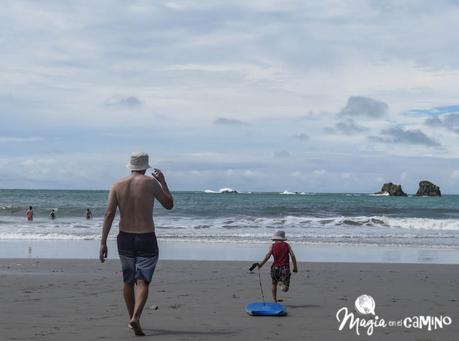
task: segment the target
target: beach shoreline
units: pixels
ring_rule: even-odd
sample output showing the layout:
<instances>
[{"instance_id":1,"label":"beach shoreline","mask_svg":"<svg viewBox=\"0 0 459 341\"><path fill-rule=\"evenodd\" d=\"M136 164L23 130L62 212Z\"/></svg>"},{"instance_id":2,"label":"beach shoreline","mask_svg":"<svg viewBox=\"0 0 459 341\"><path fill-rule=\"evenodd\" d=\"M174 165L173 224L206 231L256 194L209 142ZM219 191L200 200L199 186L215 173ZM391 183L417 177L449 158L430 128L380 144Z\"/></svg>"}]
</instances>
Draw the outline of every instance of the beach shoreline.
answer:
<instances>
[{"instance_id":1,"label":"beach shoreline","mask_svg":"<svg viewBox=\"0 0 459 341\"><path fill-rule=\"evenodd\" d=\"M299 262L299 274L292 274L291 291L282 295L288 316L275 318L249 317L243 309L247 303L261 300L257 273L248 271L249 262L223 261L183 261L161 260L152 282L150 295L142 320L148 338L167 340L295 340L356 340L355 330L338 330L337 311L344 306L353 311L354 300L361 294L371 295L376 302L376 312L379 317L388 320L421 315L450 316L452 324L436 330L397 327L375 328L371 337L363 333L359 338L363 340L455 340L459 331L457 307L459 281L457 277L459 265L409 264L333 263ZM2 305L0 312L0 326L4 340L22 339L29 340L92 340L103 338L118 340L134 337L127 327L127 315L121 295L121 276L119 260L109 260L104 265L96 260L54 259L0 259L0 298ZM266 298L270 299L269 266L260 270Z\"/></svg>"},{"instance_id":2,"label":"beach shoreline","mask_svg":"<svg viewBox=\"0 0 459 341\"><path fill-rule=\"evenodd\" d=\"M379 245L333 244L306 244L290 242L299 261L308 262L346 262L357 263L361 262L374 263L417 263L440 264L459 264L459 250L455 248L390 246ZM270 242L262 243L241 243L198 241L172 241L159 238L160 258L166 260L203 260L226 261L246 261L257 260L265 254ZM44 258L63 259L98 259L99 240L0 240L0 258L25 258L40 259ZM116 242L110 238L108 242L109 252L108 257L113 260L118 258Z\"/></svg>"}]
</instances>

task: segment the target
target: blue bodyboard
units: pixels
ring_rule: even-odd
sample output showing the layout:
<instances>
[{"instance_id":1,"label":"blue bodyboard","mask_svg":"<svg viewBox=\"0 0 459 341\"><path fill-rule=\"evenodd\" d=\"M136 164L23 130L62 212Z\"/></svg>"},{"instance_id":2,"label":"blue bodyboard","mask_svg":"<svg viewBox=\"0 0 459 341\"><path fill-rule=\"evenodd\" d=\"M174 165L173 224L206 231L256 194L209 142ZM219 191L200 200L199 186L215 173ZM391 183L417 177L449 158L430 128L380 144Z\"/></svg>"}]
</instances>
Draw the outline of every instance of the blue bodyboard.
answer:
<instances>
[{"instance_id":1,"label":"blue bodyboard","mask_svg":"<svg viewBox=\"0 0 459 341\"><path fill-rule=\"evenodd\" d=\"M265 302L267 303L259 302L249 303L245 308L246 312L250 315L255 316L282 316L287 314L285 307L281 304L277 303L273 303Z\"/></svg>"}]
</instances>

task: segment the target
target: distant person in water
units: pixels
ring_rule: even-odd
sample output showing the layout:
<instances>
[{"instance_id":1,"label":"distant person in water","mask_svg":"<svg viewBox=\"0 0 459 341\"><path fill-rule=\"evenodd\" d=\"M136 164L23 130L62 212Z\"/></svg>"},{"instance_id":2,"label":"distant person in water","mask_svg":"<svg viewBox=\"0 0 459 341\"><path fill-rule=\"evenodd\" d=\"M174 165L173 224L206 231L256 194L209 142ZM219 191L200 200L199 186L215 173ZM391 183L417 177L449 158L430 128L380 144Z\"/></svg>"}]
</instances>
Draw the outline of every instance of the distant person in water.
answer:
<instances>
[{"instance_id":1,"label":"distant person in water","mask_svg":"<svg viewBox=\"0 0 459 341\"><path fill-rule=\"evenodd\" d=\"M86 213L86 219L88 220L92 219L93 215L89 208L87 208Z\"/></svg>"},{"instance_id":2,"label":"distant person in water","mask_svg":"<svg viewBox=\"0 0 459 341\"><path fill-rule=\"evenodd\" d=\"M290 245L286 242L285 231L277 231L273 234L272 239L274 242L269 248L267 253L263 260L259 263L256 263L252 266L257 266L260 268L273 256L274 259L271 267L272 289L272 295L274 302L278 302L277 295L277 287L279 286L282 291L286 292L289 290L291 273L290 272L290 258L291 256L293 267L293 272L298 272L296 258Z\"/></svg>"},{"instance_id":3,"label":"distant person in water","mask_svg":"<svg viewBox=\"0 0 459 341\"><path fill-rule=\"evenodd\" d=\"M131 171L131 175L118 180L113 184L108 197L108 205L105 212L99 253L101 263L107 258L107 238L118 208L120 213L119 232L117 239L118 252L121 261L124 285L123 293L129 316L128 327L134 331L135 335L140 336L145 335L140 324L140 317L148 296L149 286L158 260L159 252L155 232L155 227L153 219L153 205L156 198L165 209L173 209L173 198L169 190L163 174L159 169L155 169L151 176L145 175L147 169L151 168L149 164L149 156L145 153L133 153L127 168Z\"/></svg>"},{"instance_id":4,"label":"distant person in water","mask_svg":"<svg viewBox=\"0 0 459 341\"><path fill-rule=\"evenodd\" d=\"M52 209L49 215L52 220L54 220L56 218L56 214L54 209Z\"/></svg>"},{"instance_id":5,"label":"distant person in water","mask_svg":"<svg viewBox=\"0 0 459 341\"><path fill-rule=\"evenodd\" d=\"M31 206L29 206L28 210L26 212L26 216L28 221L33 221L33 207Z\"/></svg>"}]
</instances>

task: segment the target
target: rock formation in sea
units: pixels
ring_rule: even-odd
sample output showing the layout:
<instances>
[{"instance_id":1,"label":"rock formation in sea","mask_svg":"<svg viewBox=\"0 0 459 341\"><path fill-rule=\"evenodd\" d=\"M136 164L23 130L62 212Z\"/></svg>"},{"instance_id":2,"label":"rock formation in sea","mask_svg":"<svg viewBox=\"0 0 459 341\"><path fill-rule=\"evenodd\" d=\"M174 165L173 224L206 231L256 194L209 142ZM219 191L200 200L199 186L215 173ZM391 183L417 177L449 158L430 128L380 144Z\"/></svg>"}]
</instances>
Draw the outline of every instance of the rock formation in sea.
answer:
<instances>
[{"instance_id":1,"label":"rock formation in sea","mask_svg":"<svg viewBox=\"0 0 459 341\"><path fill-rule=\"evenodd\" d=\"M238 193L238 191L231 188L223 188L219 190L219 193Z\"/></svg>"},{"instance_id":2,"label":"rock formation in sea","mask_svg":"<svg viewBox=\"0 0 459 341\"><path fill-rule=\"evenodd\" d=\"M401 185L390 183L384 183L380 192L375 193L376 195L380 195L399 196L406 196L408 195L402 191Z\"/></svg>"},{"instance_id":3,"label":"rock formation in sea","mask_svg":"<svg viewBox=\"0 0 459 341\"><path fill-rule=\"evenodd\" d=\"M416 194L416 196L441 196L441 192L439 186L437 186L431 182L429 181L424 180L419 182L419 188Z\"/></svg>"}]
</instances>

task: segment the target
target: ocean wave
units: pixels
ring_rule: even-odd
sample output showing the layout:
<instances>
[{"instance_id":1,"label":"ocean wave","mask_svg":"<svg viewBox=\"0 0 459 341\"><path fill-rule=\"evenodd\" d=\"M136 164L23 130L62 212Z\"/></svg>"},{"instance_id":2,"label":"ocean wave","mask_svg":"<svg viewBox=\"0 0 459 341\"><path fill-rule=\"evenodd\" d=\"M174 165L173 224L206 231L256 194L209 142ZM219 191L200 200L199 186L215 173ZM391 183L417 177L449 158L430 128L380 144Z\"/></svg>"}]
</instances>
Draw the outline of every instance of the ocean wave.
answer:
<instances>
[{"instance_id":1,"label":"ocean wave","mask_svg":"<svg viewBox=\"0 0 459 341\"><path fill-rule=\"evenodd\" d=\"M289 240L301 243L320 242L341 243L345 242L358 244L369 242L377 244L393 243L402 245L421 244L459 245L459 219L406 218L383 216L353 216L317 217L307 216L255 217L251 216L241 217L199 218L176 217L160 217L155 220L158 237L167 240L224 240L230 242L236 241L263 242L269 241L272 234L275 230L285 230ZM0 224L0 240L96 240L100 238L101 230L101 221L61 220L53 221L45 220L40 221ZM115 220L110 237L114 239L118 229L118 220Z\"/></svg>"},{"instance_id":2,"label":"ocean wave","mask_svg":"<svg viewBox=\"0 0 459 341\"><path fill-rule=\"evenodd\" d=\"M287 240L294 245L320 245L333 247L336 246L367 246L412 247L421 248L458 249L457 238L453 236L445 236L432 239L432 236L428 236L416 238L409 236L403 237L395 236L379 235L368 238L365 236L357 236L337 235L333 236L321 235L316 236L304 237L294 236ZM271 242L269 234L261 235L224 235L204 234L200 235L186 234L166 234L158 233L157 236L159 243L166 242L180 242L184 243L195 242L204 244L209 243L236 244L253 244L266 245ZM99 234L84 236L77 236L61 234L36 234L32 235L12 234L4 235L0 233L0 240L5 242L22 240L25 241L57 241L93 242L101 240ZM107 238L116 243L116 236L112 234Z\"/></svg>"},{"instance_id":3,"label":"ocean wave","mask_svg":"<svg viewBox=\"0 0 459 341\"><path fill-rule=\"evenodd\" d=\"M332 217L290 216L286 216L277 218L263 217L253 217L249 217L204 219L186 218L172 220L163 218L158 220L159 222L157 225L164 229L173 228L176 223L181 226L198 227L205 226L208 228L250 228L277 228L277 227L306 229L307 228L319 228L324 226L333 227L360 227L358 226L393 228L420 230L446 230L459 231L459 219L442 219L420 218L406 218L382 216L360 216L348 217L344 216Z\"/></svg>"},{"instance_id":4,"label":"ocean wave","mask_svg":"<svg viewBox=\"0 0 459 341\"><path fill-rule=\"evenodd\" d=\"M419 229L424 230L442 230L459 231L459 219L441 219L419 218L401 218L381 217L381 220L390 227L395 228L413 229L415 230Z\"/></svg>"},{"instance_id":5,"label":"ocean wave","mask_svg":"<svg viewBox=\"0 0 459 341\"><path fill-rule=\"evenodd\" d=\"M272 217L242 216L210 217L170 216L159 216L155 218L155 224L158 229L213 229L238 228L242 229L249 228L265 228L269 229L278 228L304 230L318 228L352 228L367 227L414 230L434 230L459 231L459 219L444 219L384 216L336 216L324 217L284 215L286 216ZM28 222L23 219L19 220L15 217L0 217L0 234L4 230L53 230L57 228L68 231L81 230L100 230L103 221L101 218L89 220L83 218L61 219L51 220L47 218L36 219L32 222ZM117 225L119 221L116 217L113 226Z\"/></svg>"}]
</instances>

